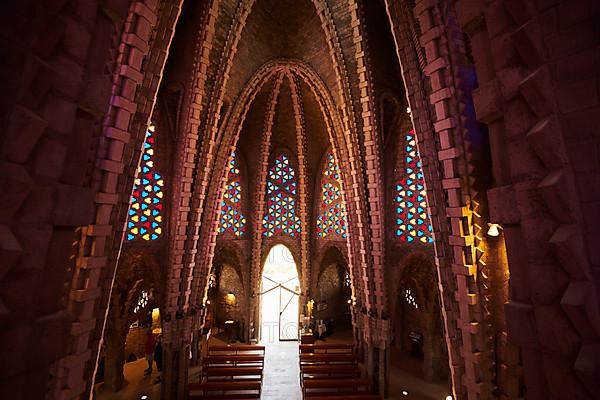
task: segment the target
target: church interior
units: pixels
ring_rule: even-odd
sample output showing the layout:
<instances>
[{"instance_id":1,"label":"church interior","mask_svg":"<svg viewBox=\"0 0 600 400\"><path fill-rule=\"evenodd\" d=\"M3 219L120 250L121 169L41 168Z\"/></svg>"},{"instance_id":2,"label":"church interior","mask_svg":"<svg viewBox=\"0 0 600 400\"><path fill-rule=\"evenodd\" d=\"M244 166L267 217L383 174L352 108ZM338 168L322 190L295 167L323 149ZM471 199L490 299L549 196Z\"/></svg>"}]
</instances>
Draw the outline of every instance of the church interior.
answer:
<instances>
[{"instance_id":1,"label":"church interior","mask_svg":"<svg viewBox=\"0 0 600 400\"><path fill-rule=\"evenodd\" d=\"M10 0L0 3L5 20L0 29L0 329L0 398L20 400L131 399L417 400L600 399L600 1L591 0Z\"/></svg>"}]
</instances>

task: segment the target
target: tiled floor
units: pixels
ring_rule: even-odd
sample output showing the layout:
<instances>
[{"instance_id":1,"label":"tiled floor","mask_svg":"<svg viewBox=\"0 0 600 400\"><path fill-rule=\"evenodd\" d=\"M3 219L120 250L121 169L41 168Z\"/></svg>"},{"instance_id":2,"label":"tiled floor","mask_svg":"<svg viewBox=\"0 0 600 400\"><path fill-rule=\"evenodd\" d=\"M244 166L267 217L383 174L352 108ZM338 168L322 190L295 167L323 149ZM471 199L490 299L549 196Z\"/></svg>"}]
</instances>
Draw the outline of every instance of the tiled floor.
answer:
<instances>
[{"instance_id":1,"label":"tiled floor","mask_svg":"<svg viewBox=\"0 0 600 400\"><path fill-rule=\"evenodd\" d=\"M273 343L263 343L266 347L266 355L264 371L262 395L261 400L301 400L301 394L299 376L298 342L275 342Z\"/></svg>"}]
</instances>

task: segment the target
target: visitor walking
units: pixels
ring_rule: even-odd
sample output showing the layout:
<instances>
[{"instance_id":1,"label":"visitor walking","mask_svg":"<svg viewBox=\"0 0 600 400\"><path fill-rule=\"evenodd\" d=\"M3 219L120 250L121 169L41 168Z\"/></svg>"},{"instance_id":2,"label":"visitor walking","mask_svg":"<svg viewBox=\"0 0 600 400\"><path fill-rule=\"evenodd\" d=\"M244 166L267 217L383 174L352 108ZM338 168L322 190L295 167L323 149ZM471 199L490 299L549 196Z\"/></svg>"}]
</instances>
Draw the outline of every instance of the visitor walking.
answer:
<instances>
[{"instance_id":1,"label":"visitor walking","mask_svg":"<svg viewBox=\"0 0 600 400\"><path fill-rule=\"evenodd\" d=\"M154 355L155 351L156 341L152 332L151 327L147 331L147 335L145 345L145 357L148 363L148 368L144 371L144 375L151 375L153 368L153 363Z\"/></svg>"}]
</instances>

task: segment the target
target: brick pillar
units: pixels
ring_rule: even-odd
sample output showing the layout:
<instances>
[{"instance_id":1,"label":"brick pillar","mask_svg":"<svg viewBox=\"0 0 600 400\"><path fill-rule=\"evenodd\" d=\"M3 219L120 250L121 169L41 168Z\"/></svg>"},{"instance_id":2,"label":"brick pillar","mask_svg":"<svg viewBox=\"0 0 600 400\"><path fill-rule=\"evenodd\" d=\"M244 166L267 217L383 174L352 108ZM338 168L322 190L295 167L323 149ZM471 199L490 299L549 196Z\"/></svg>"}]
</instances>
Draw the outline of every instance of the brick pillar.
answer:
<instances>
[{"instance_id":1,"label":"brick pillar","mask_svg":"<svg viewBox=\"0 0 600 400\"><path fill-rule=\"evenodd\" d=\"M161 400L178 400L186 398L186 393L188 374L189 358L191 347L192 328L193 324L193 316L189 316L184 318L167 321L163 321L163 364L161 392Z\"/></svg>"}]
</instances>

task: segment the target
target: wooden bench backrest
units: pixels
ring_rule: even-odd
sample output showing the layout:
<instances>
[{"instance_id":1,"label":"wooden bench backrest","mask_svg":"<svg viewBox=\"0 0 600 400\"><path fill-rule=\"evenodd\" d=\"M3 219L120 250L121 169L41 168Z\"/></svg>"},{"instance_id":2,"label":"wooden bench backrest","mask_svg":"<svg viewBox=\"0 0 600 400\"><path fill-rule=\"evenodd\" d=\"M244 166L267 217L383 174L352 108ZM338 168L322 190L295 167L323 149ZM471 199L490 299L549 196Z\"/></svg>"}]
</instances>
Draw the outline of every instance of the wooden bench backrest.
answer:
<instances>
[{"instance_id":1,"label":"wooden bench backrest","mask_svg":"<svg viewBox=\"0 0 600 400\"><path fill-rule=\"evenodd\" d=\"M201 391L205 393L219 391L217 392L240 391L260 391L262 384L260 380L231 380L227 381L222 381L214 382L212 381L200 383L188 383L188 391L193 392Z\"/></svg>"},{"instance_id":2,"label":"wooden bench backrest","mask_svg":"<svg viewBox=\"0 0 600 400\"><path fill-rule=\"evenodd\" d=\"M356 357L352 354L325 353L301 353L299 356L300 364L313 364L346 363L356 363Z\"/></svg>"},{"instance_id":3,"label":"wooden bench backrest","mask_svg":"<svg viewBox=\"0 0 600 400\"><path fill-rule=\"evenodd\" d=\"M350 344L300 344L299 349L300 353L345 353L354 354L354 345Z\"/></svg>"},{"instance_id":4,"label":"wooden bench backrest","mask_svg":"<svg viewBox=\"0 0 600 400\"><path fill-rule=\"evenodd\" d=\"M301 373L318 373L339 372L359 372L358 366L353 364L344 364L340 365L300 365Z\"/></svg>"},{"instance_id":5,"label":"wooden bench backrest","mask_svg":"<svg viewBox=\"0 0 600 400\"><path fill-rule=\"evenodd\" d=\"M254 376L252 375L262 376L262 367L208 367L203 370L203 375L212 377L217 376Z\"/></svg>"},{"instance_id":6,"label":"wooden bench backrest","mask_svg":"<svg viewBox=\"0 0 600 400\"><path fill-rule=\"evenodd\" d=\"M265 354L265 346L257 345L219 345L215 346L210 346L208 350L208 355L231 354L237 355L250 354Z\"/></svg>"},{"instance_id":7,"label":"wooden bench backrest","mask_svg":"<svg viewBox=\"0 0 600 400\"><path fill-rule=\"evenodd\" d=\"M207 365L210 364L232 364L255 363L264 363L264 355L212 355L203 359L203 364Z\"/></svg>"},{"instance_id":8,"label":"wooden bench backrest","mask_svg":"<svg viewBox=\"0 0 600 400\"><path fill-rule=\"evenodd\" d=\"M371 386L371 382L369 379L351 378L349 379L320 379L308 380L304 382L304 389L330 389L353 388L358 388L363 387L369 390Z\"/></svg>"}]
</instances>

